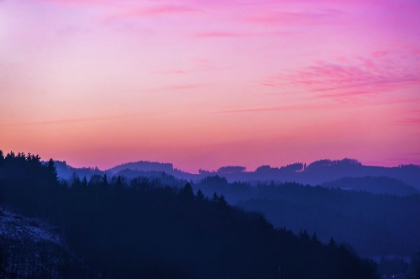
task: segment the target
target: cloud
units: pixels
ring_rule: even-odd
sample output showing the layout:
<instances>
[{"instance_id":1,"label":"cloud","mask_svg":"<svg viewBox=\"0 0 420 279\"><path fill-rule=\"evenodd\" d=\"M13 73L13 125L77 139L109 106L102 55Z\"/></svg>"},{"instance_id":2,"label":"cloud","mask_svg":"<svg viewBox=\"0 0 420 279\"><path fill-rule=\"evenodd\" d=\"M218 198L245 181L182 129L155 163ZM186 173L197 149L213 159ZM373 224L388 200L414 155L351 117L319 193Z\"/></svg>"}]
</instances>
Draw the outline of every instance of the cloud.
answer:
<instances>
[{"instance_id":1,"label":"cloud","mask_svg":"<svg viewBox=\"0 0 420 279\"><path fill-rule=\"evenodd\" d=\"M284 87L296 87L311 93L320 98L351 98L366 95L377 95L401 86L406 85L420 84L420 66L413 66L403 61L399 64L395 62L386 60L374 60L358 57L360 58L350 60L348 59L338 62L319 62L299 70L290 73L281 73L269 77L262 81L263 86L275 88ZM382 52L381 55L386 55Z\"/></svg>"},{"instance_id":2,"label":"cloud","mask_svg":"<svg viewBox=\"0 0 420 279\"><path fill-rule=\"evenodd\" d=\"M106 0L36 0L39 2L43 2L48 3L65 6L82 7L115 7L118 3L118 2Z\"/></svg>"},{"instance_id":3,"label":"cloud","mask_svg":"<svg viewBox=\"0 0 420 279\"><path fill-rule=\"evenodd\" d=\"M250 24L259 24L272 26L276 26L280 25L285 26L296 25L300 26L301 25L307 26L308 25L317 25L326 24L337 23L344 14L343 12L336 10L323 10L311 12L300 12L270 11L264 10L264 12L254 14L243 18L243 21Z\"/></svg>"},{"instance_id":4,"label":"cloud","mask_svg":"<svg viewBox=\"0 0 420 279\"><path fill-rule=\"evenodd\" d=\"M155 17L172 16L170 15L176 16L180 15L185 16L185 14L191 14L199 11L198 9L190 6L184 5L155 5L157 6L145 7L141 7L135 6L123 11L115 12L102 18L106 21L120 19L131 19L144 18Z\"/></svg>"},{"instance_id":5,"label":"cloud","mask_svg":"<svg viewBox=\"0 0 420 279\"><path fill-rule=\"evenodd\" d=\"M102 7L112 9L105 15L101 16L102 21L156 17L179 16L187 16L199 13L204 18L210 18L220 21L274 26L282 25L286 26L295 25L313 26L312 25L337 23L344 14L342 11L331 9L313 9L309 11L299 8L292 12L282 10L294 7L293 2L282 5L273 1L203 1L189 0L177 2L173 1L152 1L148 2L144 1L86 0L37 0L37 1L55 4L65 6L92 8ZM200 37L244 37L240 34L221 31L217 32L207 32L194 34L193 36ZM240 12L235 12L238 8L240 4Z\"/></svg>"},{"instance_id":6,"label":"cloud","mask_svg":"<svg viewBox=\"0 0 420 279\"><path fill-rule=\"evenodd\" d=\"M201 84L196 84L190 83L192 84L177 84L164 86L157 88L156 88L149 90L153 92L160 91L180 91L193 89L205 87L207 85Z\"/></svg>"},{"instance_id":7,"label":"cloud","mask_svg":"<svg viewBox=\"0 0 420 279\"><path fill-rule=\"evenodd\" d=\"M371 56L374 58L381 58L385 56L386 56L391 53L390 51L378 50L373 52L372 52Z\"/></svg>"},{"instance_id":8,"label":"cloud","mask_svg":"<svg viewBox=\"0 0 420 279\"><path fill-rule=\"evenodd\" d=\"M200 32L192 35L191 37L196 38L242 38L251 36L249 34L234 32Z\"/></svg>"},{"instance_id":9,"label":"cloud","mask_svg":"<svg viewBox=\"0 0 420 279\"><path fill-rule=\"evenodd\" d=\"M174 4L168 2L158 1L149 2L145 1L135 1L95 0L38 0L36 1L69 7L80 8L90 8L95 9L100 13L97 17L99 21L108 23L117 20L163 17L174 16L184 16L187 14L192 14L200 11L199 5L190 5L189 3L181 4L174 2Z\"/></svg>"},{"instance_id":10,"label":"cloud","mask_svg":"<svg viewBox=\"0 0 420 279\"><path fill-rule=\"evenodd\" d=\"M398 122L407 124L411 124L420 125L420 117L418 118L406 118L399 121Z\"/></svg>"},{"instance_id":11,"label":"cloud","mask_svg":"<svg viewBox=\"0 0 420 279\"><path fill-rule=\"evenodd\" d=\"M165 71L161 70L163 71L153 71L149 73L153 74L157 74L172 75L180 75L187 74L188 72L184 70L169 70Z\"/></svg>"},{"instance_id":12,"label":"cloud","mask_svg":"<svg viewBox=\"0 0 420 279\"><path fill-rule=\"evenodd\" d=\"M50 120L40 121L27 122L13 123L1 126L12 126L14 127L19 126L35 126L56 125L70 124L79 123L93 122L109 120L123 119L127 119L137 117L141 115L139 114L128 114L126 115L102 116L96 117L77 118L61 119Z\"/></svg>"},{"instance_id":13,"label":"cloud","mask_svg":"<svg viewBox=\"0 0 420 279\"><path fill-rule=\"evenodd\" d=\"M259 32L246 32L224 31L203 31L205 32L200 32L194 33L189 37L194 38L198 38L198 39L202 38L204 39L219 38L233 38L231 39L240 38L249 38L265 36L285 36L290 35L297 34L300 32L281 31L269 32L265 31Z\"/></svg>"},{"instance_id":14,"label":"cloud","mask_svg":"<svg viewBox=\"0 0 420 279\"><path fill-rule=\"evenodd\" d=\"M217 111L217 113L246 113L267 112L292 111L301 110L305 111L310 110L327 110L337 108L343 108L343 105L349 104L349 101L340 102L343 101L339 99L335 101L343 103L339 105L336 103L328 102L316 103L310 103L290 105L280 106L264 107L250 108L236 109L232 109ZM378 101L374 104L378 105L399 104L416 103L420 102L420 98L408 98L404 99L392 100L387 99ZM408 118L400 122L414 123L416 118ZM372 106L369 104L358 104L358 106Z\"/></svg>"},{"instance_id":15,"label":"cloud","mask_svg":"<svg viewBox=\"0 0 420 279\"><path fill-rule=\"evenodd\" d=\"M253 108L235 109L218 111L217 113L244 113L265 112L288 111L303 110L309 110L330 109L336 107L336 105L332 104L299 104L295 105L282 106L266 107Z\"/></svg>"}]
</instances>

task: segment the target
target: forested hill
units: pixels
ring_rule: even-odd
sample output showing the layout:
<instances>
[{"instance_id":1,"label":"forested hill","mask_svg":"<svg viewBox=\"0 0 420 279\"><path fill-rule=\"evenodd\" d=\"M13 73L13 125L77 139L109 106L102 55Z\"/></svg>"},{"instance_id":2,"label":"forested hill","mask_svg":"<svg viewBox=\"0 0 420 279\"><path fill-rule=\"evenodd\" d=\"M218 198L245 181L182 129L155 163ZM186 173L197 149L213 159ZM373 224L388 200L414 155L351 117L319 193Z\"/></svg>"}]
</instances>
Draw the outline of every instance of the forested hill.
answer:
<instances>
[{"instance_id":1,"label":"forested hill","mask_svg":"<svg viewBox=\"0 0 420 279\"><path fill-rule=\"evenodd\" d=\"M316 232L319 238L325 242L332 236L337 240L348 244L355 248L359 254L369 256L394 255L410 256L420 248L420 194L401 196L383 194L379 195L361 191L337 189L293 183L260 183L255 186L248 183L238 182L229 183L225 178L217 176L211 176L191 185L196 189L201 189L205 195L210 195L215 191L224 195L229 202L247 210L261 212L276 227L287 227L297 233L304 228L311 232Z\"/></svg>"},{"instance_id":2,"label":"forested hill","mask_svg":"<svg viewBox=\"0 0 420 279\"><path fill-rule=\"evenodd\" d=\"M206 199L200 190L196 195L189 183L180 189L166 186L156 179L138 178L129 181L121 177L93 176L90 180L74 178L71 183L59 182L53 160L44 165L39 157L9 154L5 157L0 153L0 168L2 175L0 181L1 205L19 210L25 215L45 218L60 228L67 247L100 271L102 275L114 278L318 278L322 279L335 278L378 278L371 262L359 258L332 240L324 246L315 235L311 236L304 231L298 236L285 229L277 230L258 213L248 213L228 205L222 195L213 194L212 199ZM7 256L1 254L0 263L7 264ZM50 274L48 278L65 278L60 274Z\"/></svg>"},{"instance_id":3,"label":"forested hill","mask_svg":"<svg viewBox=\"0 0 420 279\"><path fill-rule=\"evenodd\" d=\"M420 193L416 188L396 179L382 176L380 177L372 177L369 176L365 177L348 177L342 178L338 180L327 182L321 185L328 188L338 188L350 191L363 191L372 193L377 194L387 194L400 196L404 196L416 194Z\"/></svg>"},{"instance_id":4,"label":"forested hill","mask_svg":"<svg viewBox=\"0 0 420 279\"><path fill-rule=\"evenodd\" d=\"M304 184L317 185L327 182L341 179L347 177L387 177L399 180L415 188L420 191L420 166L414 165L403 165L396 167L369 166L363 165L358 161L353 159L344 159L342 160L322 160L316 161L307 165L303 163L297 163L281 167L272 167L268 165L259 167L253 172L239 172L228 174L217 174L226 178L229 182L240 181L269 181L273 180L279 182L285 182L292 181Z\"/></svg>"},{"instance_id":5,"label":"forested hill","mask_svg":"<svg viewBox=\"0 0 420 279\"><path fill-rule=\"evenodd\" d=\"M268 165L260 166L254 171L246 171L246 168L241 166L228 166L222 167L215 171L211 171L199 170L199 174L194 174L175 169L172 164L168 163L146 162L142 161L120 165L105 171L101 171L96 168L74 168L68 165L64 162L57 161L56 164L60 178L69 179L74 172L80 177L86 176L89 179L92 175L97 174L120 175L129 177L144 176L156 176L156 174L164 172L180 179L197 181L209 176L217 175L226 178L228 182L240 181L244 182L253 181L262 181L269 182L272 180L278 182L283 182L292 181L304 184L316 185L339 180L343 178L354 178L373 177L392 178L394 182L389 181L385 182L386 186L392 184L390 194L396 192L406 193L406 191L395 188L404 184L409 187L415 188L420 192L420 166L414 165L403 165L396 167L369 166L363 165L358 161L353 159L345 159L341 160L321 160L313 162L307 165L303 163L296 163L280 167L272 167ZM383 191L388 187L381 187L378 191Z\"/></svg>"},{"instance_id":6,"label":"forested hill","mask_svg":"<svg viewBox=\"0 0 420 279\"><path fill-rule=\"evenodd\" d=\"M276 227L286 226L296 232L303 228L311 232L316 232L321 241L327 241L332 234L337 241L346 243L352 246L359 254L367 256L395 255L410 256L420 249L420 195L414 195L402 197L387 195L376 195L367 193L300 185L289 183L261 189L260 197L239 202L238 206L247 210L254 210L262 213Z\"/></svg>"}]
</instances>

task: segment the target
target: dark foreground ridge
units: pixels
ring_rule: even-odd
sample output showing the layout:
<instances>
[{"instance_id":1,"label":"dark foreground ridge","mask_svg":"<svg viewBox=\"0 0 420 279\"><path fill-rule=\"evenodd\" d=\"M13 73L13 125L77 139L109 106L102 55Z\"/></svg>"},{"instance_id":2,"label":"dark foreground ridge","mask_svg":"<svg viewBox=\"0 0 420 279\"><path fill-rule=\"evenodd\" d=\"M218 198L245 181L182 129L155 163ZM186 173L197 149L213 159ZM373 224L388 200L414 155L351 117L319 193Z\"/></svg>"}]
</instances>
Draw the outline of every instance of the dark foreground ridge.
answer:
<instances>
[{"instance_id":1,"label":"dark foreground ridge","mask_svg":"<svg viewBox=\"0 0 420 279\"><path fill-rule=\"evenodd\" d=\"M189 183L181 188L167 187L157 179L137 178L129 180L122 177L93 176L89 181L75 177L71 182L59 181L53 161L43 164L38 156L10 153L5 158L0 153L0 191L2 204L16 210L27 216L45 219L59 228L66 247L98 271L97 278L292 278L360 278L377 278L374 264L367 260L363 260L332 239L328 245L321 244L315 234L311 236L304 231L298 236L285 229L275 229L259 213L248 213L228 205L224 197L215 193L211 199L206 199L200 190L196 195ZM8 263L13 251L6 246L1 248L0 261L0 277L10 277ZM81 278L81 274L57 272L42 278ZM19 278L38 278L26 276L18 275Z\"/></svg>"}]
</instances>

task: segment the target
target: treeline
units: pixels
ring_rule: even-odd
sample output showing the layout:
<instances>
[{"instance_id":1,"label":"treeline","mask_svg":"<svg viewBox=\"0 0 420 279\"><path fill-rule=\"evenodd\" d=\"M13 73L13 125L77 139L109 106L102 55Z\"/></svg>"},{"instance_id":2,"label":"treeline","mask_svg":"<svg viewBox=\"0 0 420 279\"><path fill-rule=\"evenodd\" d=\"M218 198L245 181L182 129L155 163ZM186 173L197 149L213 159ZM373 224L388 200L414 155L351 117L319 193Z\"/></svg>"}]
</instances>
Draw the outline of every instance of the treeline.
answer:
<instances>
[{"instance_id":1,"label":"treeline","mask_svg":"<svg viewBox=\"0 0 420 279\"><path fill-rule=\"evenodd\" d=\"M420 202L420 195L400 197L388 195L378 195L362 192L347 191L338 189L328 189L321 187L307 186L291 183L269 186L263 186L258 189L259 193L255 198L238 203L239 206L247 210L253 210L263 213L270 222L277 227L286 226L294 231L304 228L311 232L316 231L321 240L325 241L332 235L340 242L344 242L354 247L360 255L371 256L377 256L398 254L404 256L410 256L420 249Z\"/></svg>"},{"instance_id":2,"label":"treeline","mask_svg":"<svg viewBox=\"0 0 420 279\"><path fill-rule=\"evenodd\" d=\"M323 187L332 188L340 188L345 190L367 192L375 194L386 194L400 196L405 196L409 195L420 194L420 193L416 188L396 179L383 176L379 177L347 177L334 181L327 182L322 184Z\"/></svg>"},{"instance_id":3,"label":"treeline","mask_svg":"<svg viewBox=\"0 0 420 279\"><path fill-rule=\"evenodd\" d=\"M30 239L13 239L0 236L0 278L44 278L42 279L65 278L79 279L82 278L96 278L100 277L100 273L92 269L82 260L76 257L59 245L45 240L37 242Z\"/></svg>"},{"instance_id":4,"label":"treeline","mask_svg":"<svg viewBox=\"0 0 420 279\"><path fill-rule=\"evenodd\" d=\"M74 177L71 182L58 181L53 162L43 164L38 156L11 153L4 157L0 153L0 187L3 203L18 208L27 215L46 218L60 228L70 250L107 275L116 278L339 278L377 278L372 262L361 259L333 240L327 245L323 245L315 235L311 236L304 230L298 236L285 229L277 230L258 213L248 213L228 205L223 195L215 193L208 200L200 190L195 194L191 185L187 184L180 189L163 185L158 179L140 178L128 180L121 177L94 176L89 180Z\"/></svg>"},{"instance_id":5,"label":"treeline","mask_svg":"<svg viewBox=\"0 0 420 279\"><path fill-rule=\"evenodd\" d=\"M386 194L376 195L371 193L356 191L351 191L299 184L290 182L286 183L258 183L252 186L250 183L238 182L229 183L225 178L217 176L210 176L192 185L194 189L201 189L208 197L215 191L225 196L228 202L249 211L261 212L275 227L286 227L296 233L303 228L311 233L316 232L321 241L327 242L332 235L338 242L347 244L353 247L360 255L369 256L394 255L409 256L417 252L420 247L420 194L400 197Z\"/></svg>"}]
</instances>

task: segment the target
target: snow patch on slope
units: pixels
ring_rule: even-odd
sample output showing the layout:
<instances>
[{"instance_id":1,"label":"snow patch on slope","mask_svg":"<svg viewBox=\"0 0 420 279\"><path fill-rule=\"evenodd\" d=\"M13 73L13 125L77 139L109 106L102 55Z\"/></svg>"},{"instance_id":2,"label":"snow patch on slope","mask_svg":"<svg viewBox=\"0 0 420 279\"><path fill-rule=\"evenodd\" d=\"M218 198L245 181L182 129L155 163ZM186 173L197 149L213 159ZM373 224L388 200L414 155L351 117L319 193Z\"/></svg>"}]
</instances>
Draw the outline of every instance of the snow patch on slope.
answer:
<instances>
[{"instance_id":1,"label":"snow patch on slope","mask_svg":"<svg viewBox=\"0 0 420 279\"><path fill-rule=\"evenodd\" d=\"M30 239L36 242L45 241L53 242L60 245L62 244L62 240L60 236L56 227L51 226L44 221L40 219L34 218L30 218L19 215L7 210L2 210L0 213L0 235L6 238L18 240L19 239Z\"/></svg>"}]
</instances>

